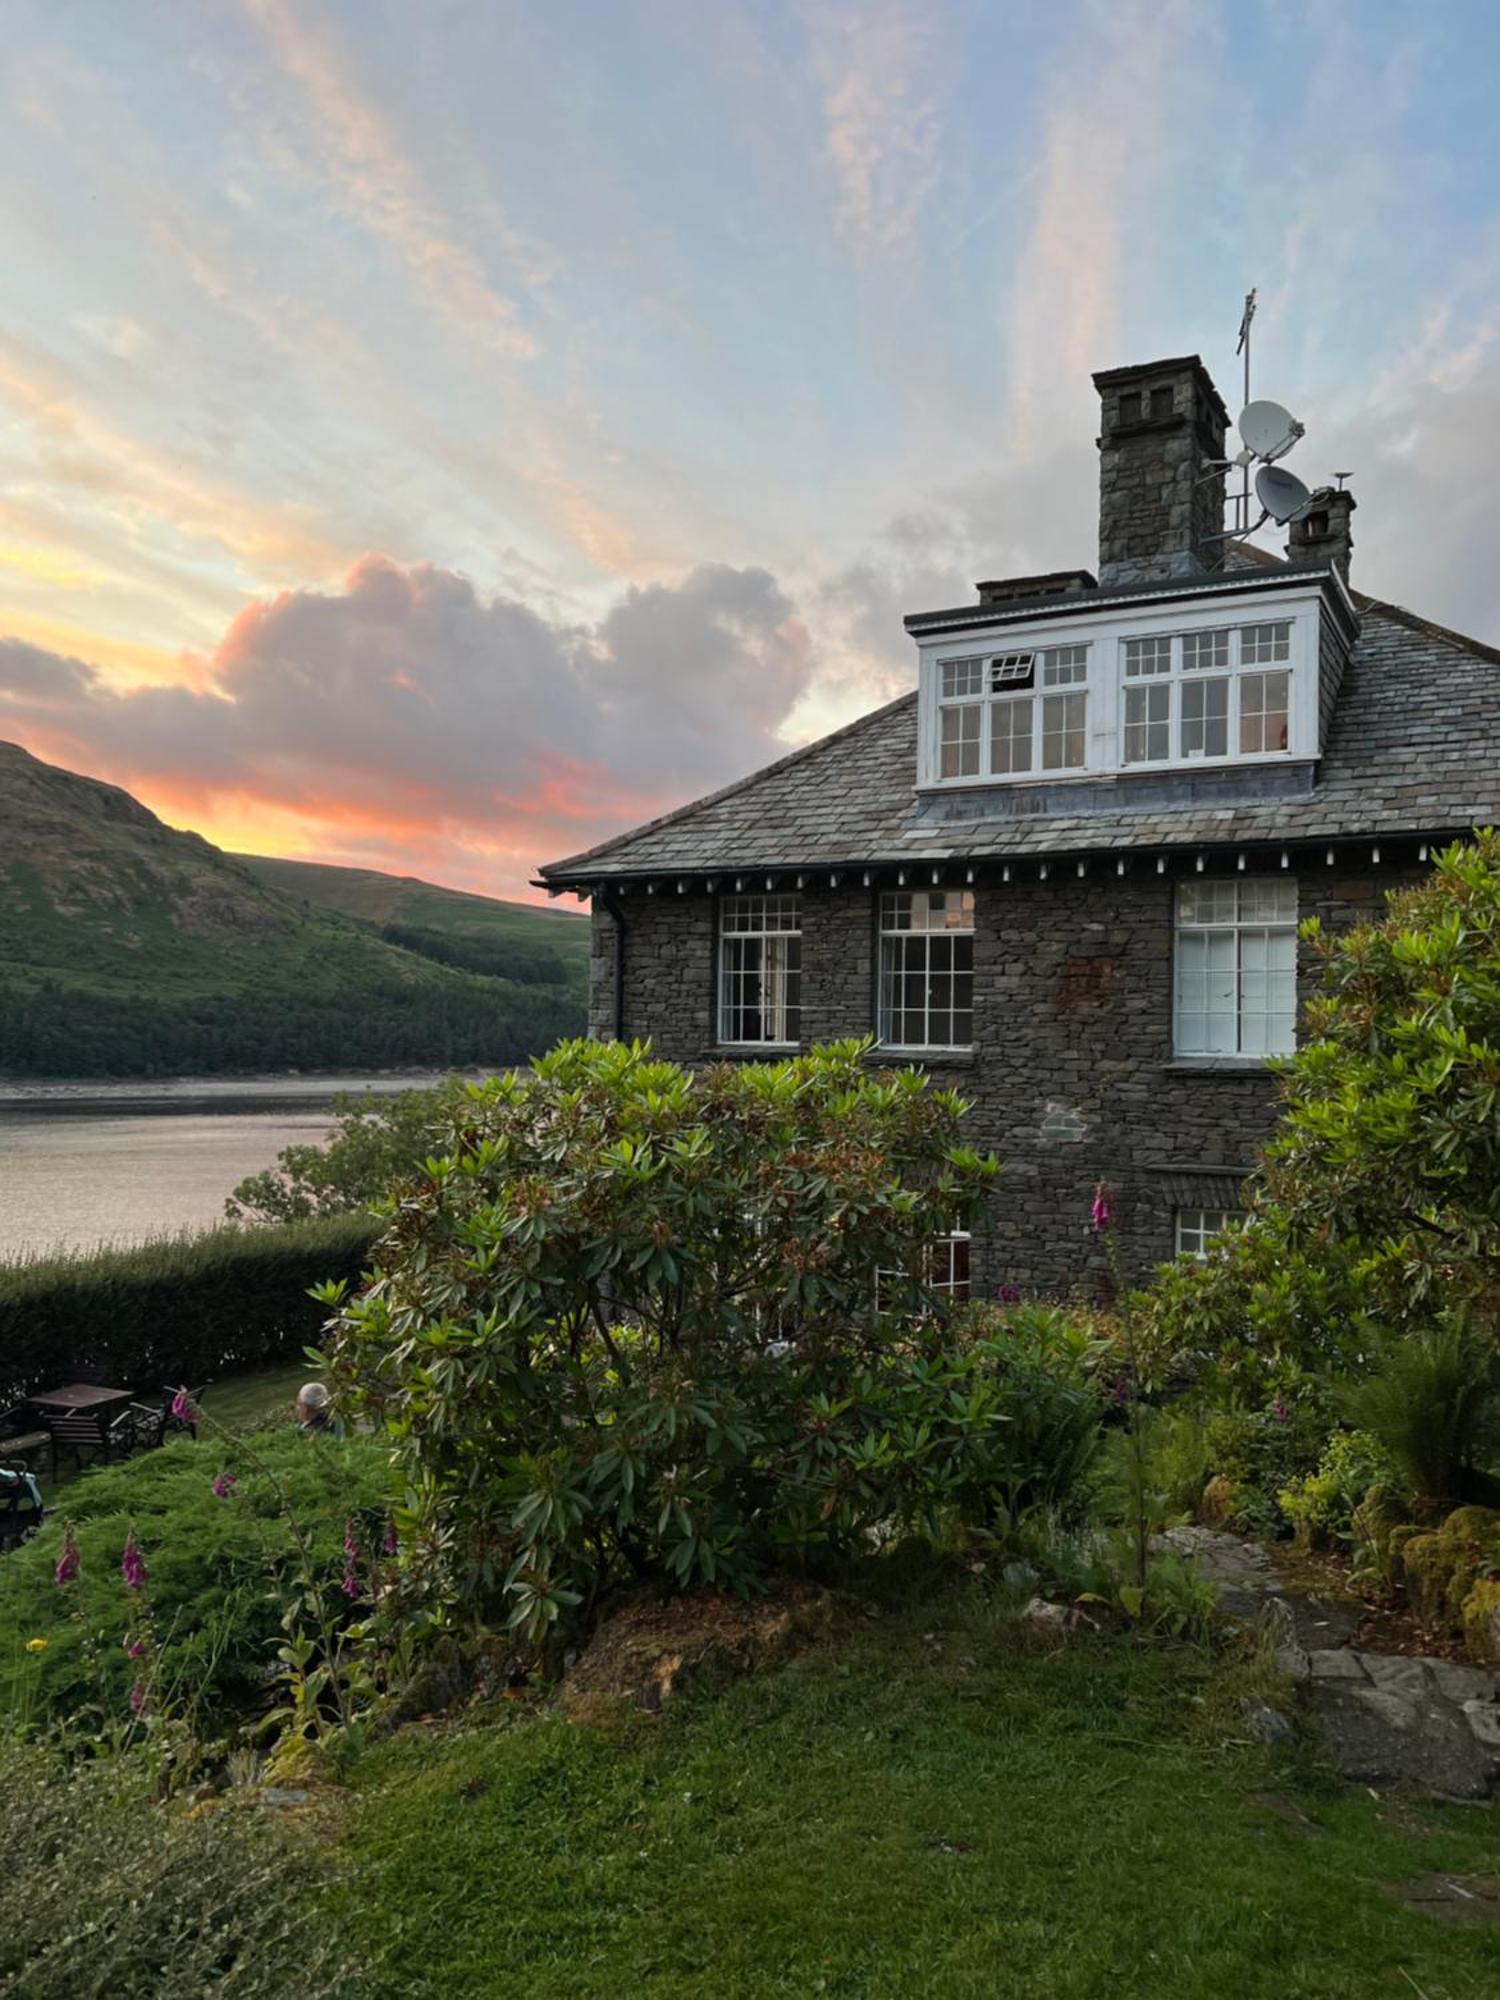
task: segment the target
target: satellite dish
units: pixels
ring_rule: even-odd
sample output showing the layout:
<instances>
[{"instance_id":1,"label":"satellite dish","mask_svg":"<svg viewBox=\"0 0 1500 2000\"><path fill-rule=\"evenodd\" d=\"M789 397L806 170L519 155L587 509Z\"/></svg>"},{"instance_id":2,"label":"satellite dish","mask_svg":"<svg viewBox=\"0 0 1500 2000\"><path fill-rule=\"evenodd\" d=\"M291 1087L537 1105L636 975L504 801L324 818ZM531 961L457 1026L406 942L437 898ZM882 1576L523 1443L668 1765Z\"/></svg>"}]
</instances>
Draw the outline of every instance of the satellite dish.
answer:
<instances>
[{"instance_id":1,"label":"satellite dish","mask_svg":"<svg viewBox=\"0 0 1500 2000\"><path fill-rule=\"evenodd\" d=\"M1301 517L1311 506L1312 497L1306 485L1293 474L1273 465L1263 465L1256 476L1255 487L1257 498L1266 512L1280 526Z\"/></svg>"},{"instance_id":2,"label":"satellite dish","mask_svg":"<svg viewBox=\"0 0 1500 2000\"><path fill-rule=\"evenodd\" d=\"M1261 399L1247 404L1239 419L1240 434L1251 455L1269 462L1285 454L1304 433L1304 427L1281 405Z\"/></svg>"}]
</instances>

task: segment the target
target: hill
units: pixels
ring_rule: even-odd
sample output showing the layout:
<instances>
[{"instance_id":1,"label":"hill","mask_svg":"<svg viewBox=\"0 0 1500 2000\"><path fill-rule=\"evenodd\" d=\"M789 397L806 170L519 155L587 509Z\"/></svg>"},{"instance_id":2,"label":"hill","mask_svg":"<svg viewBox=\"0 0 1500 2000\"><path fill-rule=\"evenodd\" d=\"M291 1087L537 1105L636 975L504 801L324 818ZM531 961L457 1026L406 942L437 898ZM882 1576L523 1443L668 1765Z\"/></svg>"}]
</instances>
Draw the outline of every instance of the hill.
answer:
<instances>
[{"instance_id":1,"label":"hill","mask_svg":"<svg viewBox=\"0 0 1500 2000\"><path fill-rule=\"evenodd\" d=\"M520 953L514 978L458 969L391 941L376 928L288 893L195 835L171 829L124 790L44 763L14 744L0 744L0 1075L90 1077L511 1063L583 1026L582 972L570 953L548 943L560 966Z\"/></svg>"},{"instance_id":2,"label":"hill","mask_svg":"<svg viewBox=\"0 0 1500 2000\"><path fill-rule=\"evenodd\" d=\"M519 904L438 886L416 878L363 869L236 853L230 857L268 886L372 926L389 941L455 967L535 983L566 983L569 977L585 980L589 950L589 927L576 911Z\"/></svg>"}]
</instances>

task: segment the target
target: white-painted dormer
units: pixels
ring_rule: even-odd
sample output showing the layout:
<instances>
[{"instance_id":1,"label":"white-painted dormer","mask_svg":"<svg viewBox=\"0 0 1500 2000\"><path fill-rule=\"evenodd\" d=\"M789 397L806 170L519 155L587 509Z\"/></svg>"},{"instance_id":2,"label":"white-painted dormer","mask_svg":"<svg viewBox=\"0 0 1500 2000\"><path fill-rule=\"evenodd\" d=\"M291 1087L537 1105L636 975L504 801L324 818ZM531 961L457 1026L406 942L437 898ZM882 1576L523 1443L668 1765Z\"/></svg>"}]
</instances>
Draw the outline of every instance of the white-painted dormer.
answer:
<instances>
[{"instance_id":1,"label":"white-painted dormer","mask_svg":"<svg viewBox=\"0 0 1500 2000\"><path fill-rule=\"evenodd\" d=\"M1328 573L1281 578L1225 577L1216 584L1119 596L1104 591L1075 593L1066 602L1028 606L997 616L993 605L916 619L919 653L919 788L940 790L1061 783L1110 776L1308 763L1320 756L1320 651Z\"/></svg>"}]
</instances>

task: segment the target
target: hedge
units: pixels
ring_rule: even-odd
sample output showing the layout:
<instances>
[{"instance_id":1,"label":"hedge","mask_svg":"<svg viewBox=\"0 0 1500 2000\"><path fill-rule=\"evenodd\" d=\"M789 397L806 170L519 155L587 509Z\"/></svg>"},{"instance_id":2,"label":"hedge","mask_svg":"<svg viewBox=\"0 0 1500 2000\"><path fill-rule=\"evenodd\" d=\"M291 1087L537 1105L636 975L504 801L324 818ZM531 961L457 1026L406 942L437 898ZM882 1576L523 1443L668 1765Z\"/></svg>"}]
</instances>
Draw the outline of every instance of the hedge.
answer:
<instances>
[{"instance_id":1,"label":"hedge","mask_svg":"<svg viewBox=\"0 0 1500 2000\"><path fill-rule=\"evenodd\" d=\"M149 1391L170 1383L193 1385L293 1359L319 1339L325 1310L308 1296L309 1288L331 1278L357 1279L371 1252L378 1225L360 1213L268 1228L227 1228L74 1257L52 1256L0 1268L0 1407L38 1389L93 1373L124 1387Z\"/></svg>"}]
</instances>

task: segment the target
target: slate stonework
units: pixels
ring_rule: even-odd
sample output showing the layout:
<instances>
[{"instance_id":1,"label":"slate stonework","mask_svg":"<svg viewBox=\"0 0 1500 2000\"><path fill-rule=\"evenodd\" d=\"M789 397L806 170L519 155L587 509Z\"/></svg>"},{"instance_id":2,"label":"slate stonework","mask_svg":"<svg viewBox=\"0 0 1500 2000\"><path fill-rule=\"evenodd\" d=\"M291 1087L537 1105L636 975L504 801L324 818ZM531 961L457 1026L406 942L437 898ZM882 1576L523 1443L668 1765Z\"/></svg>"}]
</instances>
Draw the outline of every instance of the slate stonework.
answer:
<instances>
[{"instance_id":1,"label":"slate stonework","mask_svg":"<svg viewBox=\"0 0 1500 2000\"><path fill-rule=\"evenodd\" d=\"M1007 884L982 879L976 889L974 1055L933 1058L928 1069L971 1101L969 1128L975 1141L998 1154L1004 1170L984 1225L975 1231L974 1282L980 1296L1011 1283L1030 1293L1096 1292L1109 1281L1107 1261L1088 1224L1092 1189L1101 1178L1114 1188L1120 1245L1127 1274L1138 1277L1174 1252L1177 1205L1230 1206L1234 1184L1275 1122L1275 1083L1263 1069L1211 1068L1173 1058L1171 1008L1174 895L1181 867L1160 875L1138 864L1132 871ZM713 1056L714 899L703 892L626 896L625 1036L650 1037L659 1054L692 1066ZM803 1044L872 1032L874 1021L875 891L854 885L802 891ZM1416 876L1387 870L1353 873L1302 862L1298 875L1300 915L1319 915L1330 930L1381 914L1384 892ZM595 907L592 1032L614 1033L614 926L606 911ZM1315 975L1304 952L1304 994Z\"/></svg>"}]
</instances>

